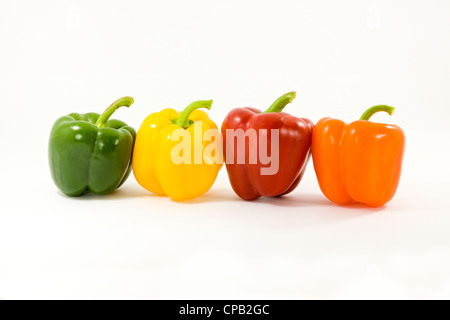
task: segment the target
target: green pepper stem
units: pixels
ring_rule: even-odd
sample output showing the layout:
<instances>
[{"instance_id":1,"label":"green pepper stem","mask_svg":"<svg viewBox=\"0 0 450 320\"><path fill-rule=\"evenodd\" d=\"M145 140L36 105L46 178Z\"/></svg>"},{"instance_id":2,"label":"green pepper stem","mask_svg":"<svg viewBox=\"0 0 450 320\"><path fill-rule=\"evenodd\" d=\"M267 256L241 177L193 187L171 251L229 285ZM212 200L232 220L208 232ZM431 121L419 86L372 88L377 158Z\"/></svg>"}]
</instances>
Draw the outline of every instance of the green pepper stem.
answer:
<instances>
[{"instance_id":1,"label":"green pepper stem","mask_svg":"<svg viewBox=\"0 0 450 320\"><path fill-rule=\"evenodd\" d=\"M273 112L280 113L288 103L290 103L294 100L296 96L296 92L292 91L294 92L290 92L283 95L279 98L265 111L262 113L269 113Z\"/></svg>"},{"instance_id":2,"label":"green pepper stem","mask_svg":"<svg viewBox=\"0 0 450 320\"><path fill-rule=\"evenodd\" d=\"M194 122L191 120L189 120L189 117L194 110L201 108L205 108L209 110L210 110L213 102L213 100L200 100L192 103L184 109L182 113L180 114L179 118L173 120L173 123L183 128L187 128L193 124Z\"/></svg>"},{"instance_id":3,"label":"green pepper stem","mask_svg":"<svg viewBox=\"0 0 450 320\"><path fill-rule=\"evenodd\" d=\"M387 105L376 105L366 110L360 118L360 120L364 120L368 121L375 113L382 112L386 112L390 115L392 115L394 112L395 108Z\"/></svg>"},{"instance_id":4,"label":"green pepper stem","mask_svg":"<svg viewBox=\"0 0 450 320\"><path fill-rule=\"evenodd\" d=\"M121 98L116 101L109 107L108 107L105 111L99 118L95 125L99 128L104 128L110 118L118 108L123 107L129 107L134 103L134 99L130 96L126 96L126 97Z\"/></svg>"}]
</instances>

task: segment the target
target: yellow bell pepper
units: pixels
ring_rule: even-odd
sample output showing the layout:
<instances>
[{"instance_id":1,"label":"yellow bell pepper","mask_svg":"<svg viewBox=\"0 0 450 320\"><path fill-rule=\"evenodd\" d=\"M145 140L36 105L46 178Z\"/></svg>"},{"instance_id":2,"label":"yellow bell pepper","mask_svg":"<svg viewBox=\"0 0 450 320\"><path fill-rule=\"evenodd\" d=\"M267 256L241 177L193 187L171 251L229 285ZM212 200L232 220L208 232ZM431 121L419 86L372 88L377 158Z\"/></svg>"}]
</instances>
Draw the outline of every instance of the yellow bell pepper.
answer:
<instances>
[{"instance_id":1,"label":"yellow bell pepper","mask_svg":"<svg viewBox=\"0 0 450 320\"><path fill-rule=\"evenodd\" d=\"M133 160L133 169L135 177L140 185L151 192L161 196L167 196L176 201L188 200L203 195L212 187L223 164L222 147L220 132L215 124L205 112L196 109L203 108L210 109L212 105L212 100L203 100L192 103L181 113L173 109L165 109L160 112L151 114L144 121L136 137Z\"/></svg>"}]
</instances>

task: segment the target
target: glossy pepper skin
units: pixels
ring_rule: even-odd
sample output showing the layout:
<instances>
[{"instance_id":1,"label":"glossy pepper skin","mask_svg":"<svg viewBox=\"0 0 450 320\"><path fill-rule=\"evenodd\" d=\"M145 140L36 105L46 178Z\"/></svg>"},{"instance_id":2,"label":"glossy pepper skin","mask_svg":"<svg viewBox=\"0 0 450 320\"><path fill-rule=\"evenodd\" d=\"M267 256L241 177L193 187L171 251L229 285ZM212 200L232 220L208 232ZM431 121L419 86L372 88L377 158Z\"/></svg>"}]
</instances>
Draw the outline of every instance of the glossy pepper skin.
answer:
<instances>
[{"instance_id":1,"label":"glossy pepper skin","mask_svg":"<svg viewBox=\"0 0 450 320\"><path fill-rule=\"evenodd\" d=\"M257 109L249 108L241 108L233 109L226 117L221 128L224 144L224 155L229 178L233 189L238 196L245 200L255 200L262 196L271 197L285 195L293 191L301 181L310 157L310 148L314 123L307 119L299 118L281 112L286 105L292 102L296 95L296 92L290 92L277 99L267 111L263 112ZM250 163L250 153L259 148L259 142L262 134L260 130L267 133L268 151L271 147L271 129L279 129L279 162L278 171L273 175L263 175L260 169L271 165L264 165L258 155L256 163ZM247 139L244 150L239 150L236 139L227 137L227 130L237 130L241 129L247 132L252 129L257 131L257 139L252 143ZM227 148L234 149L233 162L228 161L227 154ZM245 151L245 163L238 163L238 153Z\"/></svg>"},{"instance_id":2,"label":"glossy pepper skin","mask_svg":"<svg viewBox=\"0 0 450 320\"><path fill-rule=\"evenodd\" d=\"M139 184L150 192L162 196L168 196L175 201L183 201L199 197L208 191L213 185L222 166L220 133L216 125L205 112L196 109L203 108L210 109L212 105L212 100L201 100L193 103L180 113L173 109L165 109L160 112L151 114L143 123L138 133L134 150L133 167L134 174ZM173 160L173 154L178 155L177 147L184 138L175 137L180 133L183 129L191 138L186 151L190 151L189 161L178 162ZM216 132L219 139L205 140L203 135L209 130ZM212 156L204 150L209 145L220 151ZM195 161L195 152L200 152L199 161Z\"/></svg>"},{"instance_id":3,"label":"glossy pepper skin","mask_svg":"<svg viewBox=\"0 0 450 320\"><path fill-rule=\"evenodd\" d=\"M49 160L52 177L57 187L68 196L76 197L91 192L95 194L110 194L123 184L131 173L131 161L133 146L136 134L134 129L128 126L122 121L109 119L118 108L131 106L134 102L133 97L124 97L113 103L101 116L96 113L81 114L75 113L62 117L56 121L51 132L49 146Z\"/></svg>"},{"instance_id":4,"label":"glossy pepper skin","mask_svg":"<svg viewBox=\"0 0 450 320\"><path fill-rule=\"evenodd\" d=\"M343 205L354 203L361 203L370 207L379 207L384 205L392 199L396 192L400 178L405 144L405 135L401 128L394 125L370 122L368 121L374 113L382 111L392 114L395 108L384 105L380 105L368 109L363 115L360 120L347 124L340 120L325 118L319 121L313 129L312 153L315 170L321 190L328 199L338 204Z\"/></svg>"}]
</instances>

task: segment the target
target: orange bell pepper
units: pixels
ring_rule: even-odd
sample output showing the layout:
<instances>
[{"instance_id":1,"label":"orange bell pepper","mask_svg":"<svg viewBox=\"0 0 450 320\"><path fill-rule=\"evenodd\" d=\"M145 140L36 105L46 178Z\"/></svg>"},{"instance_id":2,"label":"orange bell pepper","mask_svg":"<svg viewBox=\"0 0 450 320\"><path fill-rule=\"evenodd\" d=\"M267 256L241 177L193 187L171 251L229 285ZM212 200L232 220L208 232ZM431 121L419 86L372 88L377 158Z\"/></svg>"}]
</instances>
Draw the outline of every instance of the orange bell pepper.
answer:
<instances>
[{"instance_id":1,"label":"orange bell pepper","mask_svg":"<svg viewBox=\"0 0 450 320\"><path fill-rule=\"evenodd\" d=\"M400 178L405 145L405 136L403 130L399 127L394 125L370 122L368 121L373 114L382 111L392 115L394 108L386 105L378 105L367 110L358 121L347 124L340 120L325 118L319 121L314 127L312 139L312 154L315 170L321 190L328 199L338 204L343 205L357 202L372 207L378 207L382 206L391 200L396 192Z\"/></svg>"}]
</instances>

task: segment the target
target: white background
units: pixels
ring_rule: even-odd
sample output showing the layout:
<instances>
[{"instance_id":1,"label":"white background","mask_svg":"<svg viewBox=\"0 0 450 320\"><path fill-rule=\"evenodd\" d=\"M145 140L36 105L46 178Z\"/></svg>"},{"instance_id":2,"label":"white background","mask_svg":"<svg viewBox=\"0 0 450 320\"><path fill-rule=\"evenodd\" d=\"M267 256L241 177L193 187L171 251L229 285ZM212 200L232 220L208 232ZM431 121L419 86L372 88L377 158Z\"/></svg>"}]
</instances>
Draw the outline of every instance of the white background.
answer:
<instances>
[{"instance_id":1,"label":"white background","mask_svg":"<svg viewBox=\"0 0 450 320\"><path fill-rule=\"evenodd\" d=\"M0 43L1 140L0 230L0 299L28 298L277 299L320 298L450 298L450 204L449 200L450 78L450 0L330 1L87 1L36 1L0 0ZM233 194L224 169L210 192L194 201L179 203L150 195L131 177L120 191L106 197L90 196L70 200L60 194L51 181L47 161L47 142L52 123L60 116L73 112L101 112L115 99L130 94L137 100L131 109L122 109L114 115L138 129L145 116L168 106L181 109L194 100L214 98L211 116L220 125L229 109L240 106L268 107L278 96L295 89L299 96L285 111L317 121L326 115L350 121L357 119L366 108L381 103L398 107L394 116L376 115L372 120L399 124L408 135L403 176L395 199L385 207L374 210L359 206L339 207L326 200L320 192L311 163L300 187L287 198L243 202Z\"/></svg>"}]
</instances>

